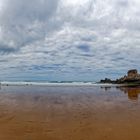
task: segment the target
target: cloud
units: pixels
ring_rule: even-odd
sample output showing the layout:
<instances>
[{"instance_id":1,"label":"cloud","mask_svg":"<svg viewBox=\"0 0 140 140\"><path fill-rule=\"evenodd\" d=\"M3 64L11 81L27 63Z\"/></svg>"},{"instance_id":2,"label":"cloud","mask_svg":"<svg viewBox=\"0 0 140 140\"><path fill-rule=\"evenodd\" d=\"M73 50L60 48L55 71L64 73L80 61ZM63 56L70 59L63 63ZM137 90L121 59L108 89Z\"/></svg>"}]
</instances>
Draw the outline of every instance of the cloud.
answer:
<instances>
[{"instance_id":1,"label":"cloud","mask_svg":"<svg viewBox=\"0 0 140 140\"><path fill-rule=\"evenodd\" d=\"M3 0L3 4L0 15L0 71L1 71L0 75L1 79L35 79L58 80L96 80L106 76L114 78L123 75L129 68L136 68L140 70L139 62L140 48L140 17L139 19L140 11L140 4L139 0L103 0L94 1L92 0L65 0L67 1L59 0L15 0L12 1L8 0Z\"/></svg>"},{"instance_id":2,"label":"cloud","mask_svg":"<svg viewBox=\"0 0 140 140\"><path fill-rule=\"evenodd\" d=\"M4 46L2 44L4 44L5 48L7 45L7 48L17 49L18 47L22 47L35 41L41 39L43 39L49 31L56 27L54 21L55 23L54 17L57 10L58 2L58 0L29 0L31 1L25 0L13 0L11 5L11 0L5 0L2 8L2 12L0 14L0 25L1 29L0 36L1 36L0 40L0 46ZM1 51L5 51L2 48Z\"/></svg>"}]
</instances>

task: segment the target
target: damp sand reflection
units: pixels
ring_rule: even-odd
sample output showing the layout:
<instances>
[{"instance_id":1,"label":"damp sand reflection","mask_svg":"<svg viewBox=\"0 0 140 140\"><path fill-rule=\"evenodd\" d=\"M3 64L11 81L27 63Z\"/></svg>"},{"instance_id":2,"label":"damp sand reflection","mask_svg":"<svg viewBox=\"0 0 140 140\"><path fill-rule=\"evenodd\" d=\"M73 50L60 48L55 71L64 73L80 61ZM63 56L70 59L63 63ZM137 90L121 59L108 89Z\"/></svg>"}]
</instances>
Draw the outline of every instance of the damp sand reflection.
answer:
<instances>
[{"instance_id":1,"label":"damp sand reflection","mask_svg":"<svg viewBox=\"0 0 140 140\"><path fill-rule=\"evenodd\" d=\"M0 92L0 140L102 140L119 140L123 139L132 140L139 140L140 138L139 129L140 131L140 109L139 111L140 106L139 99L138 101L139 88L118 88L114 87L102 88L99 86L33 86L2 86ZM131 97L136 100L137 98L137 102L130 102ZM128 97L126 96L128 93Z\"/></svg>"},{"instance_id":2,"label":"damp sand reflection","mask_svg":"<svg viewBox=\"0 0 140 140\"><path fill-rule=\"evenodd\" d=\"M126 94L127 94L129 99L132 100L138 100L138 99L140 92L140 87L120 87L119 89L125 93Z\"/></svg>"},{"instance_id":3,"label":"damp sand reflection","mask_svg":"<svg viewBox=\"0 0 140 140\"><path fill-rule=\"evenodd\" d=\"M140 92L140 86L119 86L113 87L109 86L100 87L106 91L112 90L110 89L112 88L116 88L116 90L120 90L120 91L128 96L128 99L133 100L138 100Z\"/></svg>"}]
</instances>

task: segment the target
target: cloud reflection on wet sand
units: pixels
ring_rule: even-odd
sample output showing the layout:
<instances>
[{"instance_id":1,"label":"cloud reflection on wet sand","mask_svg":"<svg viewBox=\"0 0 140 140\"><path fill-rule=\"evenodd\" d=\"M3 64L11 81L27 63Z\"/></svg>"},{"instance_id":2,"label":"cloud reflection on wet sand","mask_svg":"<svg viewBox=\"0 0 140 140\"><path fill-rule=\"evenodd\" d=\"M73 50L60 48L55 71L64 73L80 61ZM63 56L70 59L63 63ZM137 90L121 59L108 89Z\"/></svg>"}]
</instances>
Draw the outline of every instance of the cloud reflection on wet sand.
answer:
<instances>
[{"instance_id":1,"label":"cloud reflection on wet sand","mask_svg":"<svg viewBox=\"0 0 140 140\"><path fill-rule=\"evenodd\" d=\"M140 139L139 128L140 130L140 119L139 121L140 111L139 112L140 103L137 99L136 102L131 102L128 98L124 92L128 93L129 97L134 97L136 98L140 90L139 88L126 88L120 89L113 87L110 88L106 91L98 86L79 86L55 87L51 86L45 87L30 86L14 87L3 87L0 91L0 139L5 140L14 140L18 139L23 140L64 140L94 140L92 139L101 140L101 139L108 140L117 140L124 139L131 140L135 139L136 140Z\"/></svg>"}]
</instances>

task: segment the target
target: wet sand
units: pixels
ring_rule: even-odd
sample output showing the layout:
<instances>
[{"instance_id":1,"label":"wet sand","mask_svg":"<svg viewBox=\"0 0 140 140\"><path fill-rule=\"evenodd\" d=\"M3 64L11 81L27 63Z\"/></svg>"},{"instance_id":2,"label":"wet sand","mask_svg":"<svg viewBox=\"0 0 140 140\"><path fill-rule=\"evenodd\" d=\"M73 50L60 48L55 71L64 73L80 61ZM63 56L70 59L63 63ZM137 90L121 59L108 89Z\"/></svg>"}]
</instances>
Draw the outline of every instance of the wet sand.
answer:
<instances>
[{"instance_id":1,"label":"wet sand","mask_svg":"<svg viewBox=\"0 0 140 140\"><path fill-rule=\"evenodd\" d=\"M131 88L124 87L122 88L111 87L89 86L23 86L2 86L0 92L0 140L140 140L140 104L139 97L140 89L139 87Z\"/></svg>"}]
</instances>

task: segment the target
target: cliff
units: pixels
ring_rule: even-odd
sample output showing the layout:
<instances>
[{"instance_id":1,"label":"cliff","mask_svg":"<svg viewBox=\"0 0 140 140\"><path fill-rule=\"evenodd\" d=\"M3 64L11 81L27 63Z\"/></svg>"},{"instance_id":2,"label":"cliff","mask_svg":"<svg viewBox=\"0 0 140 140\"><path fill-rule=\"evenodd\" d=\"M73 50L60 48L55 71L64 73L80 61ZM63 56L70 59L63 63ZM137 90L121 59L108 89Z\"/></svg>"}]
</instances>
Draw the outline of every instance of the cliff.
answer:
<instances>
[{"instance_id":1,"label":"cliff","mask_svg":"<svg viewBox=\"0 0 140 140\"><path fill-rule=\"evenodd\" d=\"M136 84L140 84L140 75L136 69L131 69L133 70L130 70L126 73L128 74L120 78L113 81L113 80L106 78L105 79L100 81L100 83L106 83L121 84L130 84L128 83L134 84L132 83Z\"/></svg>"}]
</instances>

